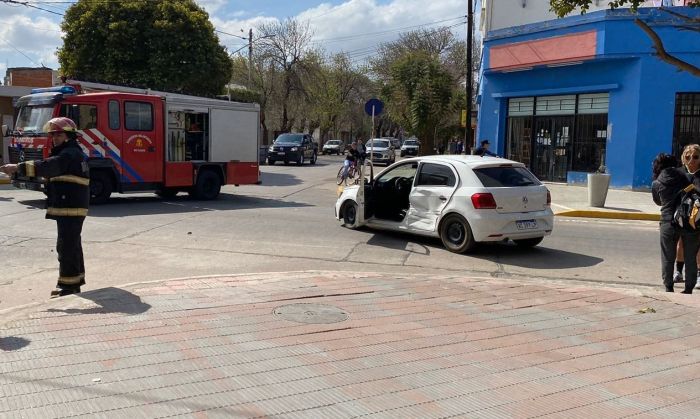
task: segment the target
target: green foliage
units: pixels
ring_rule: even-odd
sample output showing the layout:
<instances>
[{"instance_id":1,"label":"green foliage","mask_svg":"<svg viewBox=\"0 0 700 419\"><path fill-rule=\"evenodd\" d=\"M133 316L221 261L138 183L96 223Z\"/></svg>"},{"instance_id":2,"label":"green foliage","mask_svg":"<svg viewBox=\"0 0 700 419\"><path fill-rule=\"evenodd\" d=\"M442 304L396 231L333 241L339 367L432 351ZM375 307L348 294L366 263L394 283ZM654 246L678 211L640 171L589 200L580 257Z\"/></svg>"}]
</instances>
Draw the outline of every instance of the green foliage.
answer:
<instances>
[{"instance_id":1,"label":"green foliage","mask_svg":"<svg viewBox=\"0 0 700 419\"><path fill-rule=\"evenodd\" d=\"M550 4L551 10L555 12L558 17L563 17L578 9L583 13L587 12L590 6L595 0L550 0ZM644 3L644 0L607 0L608 5L613 9L621 7L629 7L633 10L635 10ZM692 0L689 5L695 7L700 6L700 0Z\"/></svg>"},{"instance_id":2,"label":"green foliage","mask_svg":"<svg viewBox=\"0 0 700 419\"><path fill-rule=\"evenodd\" d=\"M226 50L219 43L207 13L192 0L141 0L105 1L80 0L68 9L61 26L65 34L63 46L57 52L63 74L76 79L92 80L115 84L146 87L158 90L173 91L206 96L223 93L225 84L231 79L232 65Z\"/></svg>"},{"instance_id":3,"label":"green foliage","mask_svg":"<svg viewBox=\"0 0 700 419\"><path fill-rule=\"evenodd\" d=\"M249 103L261 103L261 96L260 92L244 89L231 89L229 93L230 95L231 101Z\"/></svg>"},{"instance_id":4,"label":"green foliage","mask_svg":"<svg viewBox=\"0 0 700 419\"><path fill-rule=\"evenodd\" d=\"M391 78L383 89L389 115L403 126L423 140L422 145L430 151L434 144L436 132L450 108L452 97L453 79L436 57L422 52L413 52L406 54L394 62L390 68Z\"/></svg>"}]
</instances>

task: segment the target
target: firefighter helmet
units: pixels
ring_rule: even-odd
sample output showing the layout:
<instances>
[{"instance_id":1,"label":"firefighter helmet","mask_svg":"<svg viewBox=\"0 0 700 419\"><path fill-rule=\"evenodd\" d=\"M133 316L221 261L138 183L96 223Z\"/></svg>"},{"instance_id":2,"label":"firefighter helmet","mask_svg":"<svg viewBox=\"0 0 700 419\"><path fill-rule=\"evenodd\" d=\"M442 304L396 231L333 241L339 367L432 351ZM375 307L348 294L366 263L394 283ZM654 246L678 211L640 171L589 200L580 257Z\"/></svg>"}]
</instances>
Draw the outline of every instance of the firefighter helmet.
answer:
<instances>
[{"instance_id":1,"label":"firefighter helmet","mask_svg":"<svg viewBox=\"0 0 700 419\"><path fill-rule=\"evenodd\" d=\"M48 121L44 126L44 131L48 133L59 132L67 132L65 133L73 132L77 132L77 126L74 121L69 118L65 117L56 117Z\"/></svg>"}]
</instances>

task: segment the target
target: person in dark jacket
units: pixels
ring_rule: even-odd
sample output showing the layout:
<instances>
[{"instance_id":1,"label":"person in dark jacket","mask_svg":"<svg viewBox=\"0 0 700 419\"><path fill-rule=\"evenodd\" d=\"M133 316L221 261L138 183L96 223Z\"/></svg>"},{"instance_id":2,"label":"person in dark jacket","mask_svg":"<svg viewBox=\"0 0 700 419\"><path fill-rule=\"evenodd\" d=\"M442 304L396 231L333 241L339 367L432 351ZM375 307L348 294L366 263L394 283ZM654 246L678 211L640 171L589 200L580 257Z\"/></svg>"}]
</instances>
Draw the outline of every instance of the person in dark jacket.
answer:
<instances>
[{"instance_id":1,"label":"person in dark jacket","mask_svg":"<svg viewBox=\"0 0 700 419\"><path fill-rule=\"evenodd\" d=\"M682 168L677 167L678 163L675 157L665 153L660 153L653 162L652 196L655 203L661 206L661 214L659 227L660 231L661 258L662 266L662 277L666 292L674 292L673 276L674 272L674 264L676 257L676 247L679 237L683 243L686 263L685 278L685 289L681 292L690 295L697 281L697 268L695 255L700 247L700 237L698 233L681 230L673 221L673 215L680 198L680 193L684 188L693 183L695 179Z\"/></svg>"},{"instance_id":2,"label":"person in dark jacket","mask_svg":"<svg viewBox=\"0 0 700 419\"><path fill-rule=\"evenodd\" d=\"M51 297L63 296L80 292L80 287L85 284L85 272L81 239L82 226L87 214L90 196L89 185L89 171L86 157L77 141L77 126L70 118L58 117L48 121L44 128L54 144L48 159L22 162L18 164L10 164L0 167L8 176L16 172L23 176L47 178L47 203L46 218L56 220L58 233L56 248L59 262L59 276L56 289L51 292Z\"/></svg>"},{"instance_id":3,"label":"person in dark jacket","mask_svg":"<svg viewBox=\"0 0 700 419\"><path fill-rule=\"evenodd\" d=\"M480 144L480 147L475 150L474 154L476 155L483 156L489 156L498 157L498 155L494 153L489 150L490 142L487 140L482 140Z\"/></svg>"}]
</instances>

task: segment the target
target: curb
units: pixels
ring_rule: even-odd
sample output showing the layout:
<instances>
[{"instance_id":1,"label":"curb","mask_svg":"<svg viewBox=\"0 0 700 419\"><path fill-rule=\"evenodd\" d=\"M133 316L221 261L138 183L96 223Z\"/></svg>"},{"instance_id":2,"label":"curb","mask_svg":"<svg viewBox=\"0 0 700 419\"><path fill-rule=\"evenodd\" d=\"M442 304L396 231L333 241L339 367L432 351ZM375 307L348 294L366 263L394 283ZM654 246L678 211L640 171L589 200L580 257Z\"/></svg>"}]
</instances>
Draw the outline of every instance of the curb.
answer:
<instances>
[{"instance_id":1,"label":"curb","mask_svg":"<svg viewBox=\"0 0 700 419\"><path fill-rule=\"evenodd\" d=\"M572 210L570 211L566 211L555 213L555 216L572 217L594 218L611 219L635 220L650 221L660 221L660 214L648 213L634 213L614 211L577 210Z\"/></svg>"}]
</instances>

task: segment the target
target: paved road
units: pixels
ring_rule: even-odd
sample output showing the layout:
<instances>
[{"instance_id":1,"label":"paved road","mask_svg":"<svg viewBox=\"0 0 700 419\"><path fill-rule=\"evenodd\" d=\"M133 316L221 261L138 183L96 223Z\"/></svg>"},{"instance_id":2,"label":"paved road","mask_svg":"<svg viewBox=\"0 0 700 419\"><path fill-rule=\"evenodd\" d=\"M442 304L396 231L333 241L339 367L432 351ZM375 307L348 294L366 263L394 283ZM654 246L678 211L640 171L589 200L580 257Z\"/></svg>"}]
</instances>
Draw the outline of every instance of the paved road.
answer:
<instances>
[{"instance_id":1,"label":"paved road","mask_svg":"<svg viewBox=\"0 0 700 419\"><path fill-rule=\"evenodd\" d=\"M317 166L263 166L263 185L224 188L221 198L215 201L192 201L184 194L166 202L151 194L117 195L110 204L92 208L84 229L88 290L142 281L202 275L322 269L395 273L415 273L474 274L498 277L534 277L558 280L580 280L633 285L657 285L659 261L656 223L557 218L554 234L533 250L524 250L501 244L485 246L472 255L457 255L445 251L438 240L364 230L354 231L343 228L333 218L333 206L336 196L334 178L343 157L320 157ZM43 217L41 194L0 185L0 309L44 299L57 277L57 264L54 251L55 225Z\"/></svg>"}]
</instances>

